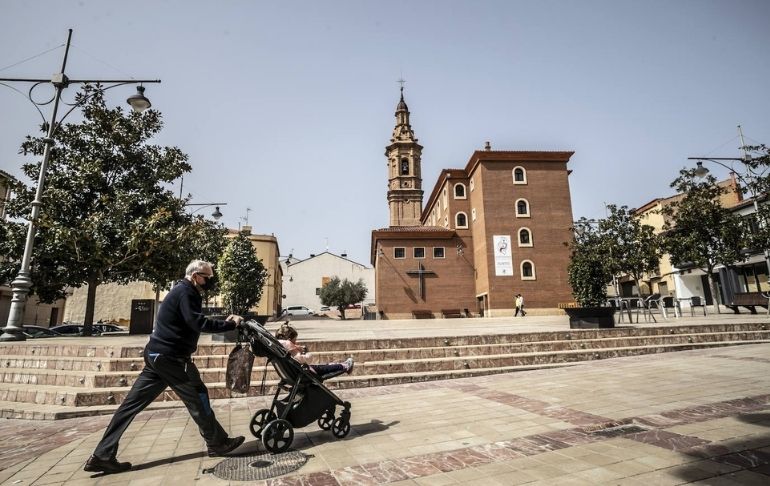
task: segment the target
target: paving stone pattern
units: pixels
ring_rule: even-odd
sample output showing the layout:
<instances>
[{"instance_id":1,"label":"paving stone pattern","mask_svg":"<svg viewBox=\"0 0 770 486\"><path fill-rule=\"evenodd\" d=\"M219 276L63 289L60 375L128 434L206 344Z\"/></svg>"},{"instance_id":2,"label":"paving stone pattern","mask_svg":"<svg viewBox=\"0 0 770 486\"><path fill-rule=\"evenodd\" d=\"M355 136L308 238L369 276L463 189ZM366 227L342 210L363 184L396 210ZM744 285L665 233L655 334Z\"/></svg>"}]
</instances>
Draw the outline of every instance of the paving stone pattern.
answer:
<instances>
[{"instance_id":1,"label":"paving stone pattern","mask_svg":"<svg viewBox=\"0 0 770 486\"><path fill-rule=\"evenodd\" d=\"M177 484L216 485L226 484L289 485L440 485L585 484L661 485L674 484L735 485L770 485L770 344L761 344L595 361L570 367L499 375L338 391L339 397L352 402L352 433L342 441L313 425L295 431L294 448L311 457L304 467L286 476L255 482L225 481L205 472L223 460L207 457L196 427L184 410L149 411L139 415L122 440L119 459L132 461L135 467L127 473L111 476L92 475L81 470L84 462L101 436L108 417L94 417L52 422L5 420L0 423L0 484L133 485ZM263 448L247 432L250 415L267 404L264 396L217 401L213 405L219 419L230 433L247 435L247 443L237 452L242 456L263 454Z\"/></svg>"}]
</instances>

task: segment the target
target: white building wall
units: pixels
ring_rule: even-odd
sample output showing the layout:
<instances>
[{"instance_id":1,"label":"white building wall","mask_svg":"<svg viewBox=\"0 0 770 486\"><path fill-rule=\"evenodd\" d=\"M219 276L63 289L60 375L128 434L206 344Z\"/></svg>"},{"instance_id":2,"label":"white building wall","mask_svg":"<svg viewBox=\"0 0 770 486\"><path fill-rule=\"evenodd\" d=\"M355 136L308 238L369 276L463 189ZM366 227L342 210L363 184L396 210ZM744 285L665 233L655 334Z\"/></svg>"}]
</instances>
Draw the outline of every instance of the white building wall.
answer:
<instances>
[{"instance_id":1,"label":"white building wall","mask_svg":"<svg viewBox=\"0 0 770 486\"><path fill-rule=\"evenodd\" d=\"M366 302L375 302L375 284L374 269L340 256L325 252L323 253L299 262L291 264L284 268L284 277L283 286L285 298L283 302L283 308L295 305L304 305L317 312L322 305L320 299L316 292L322 287L325 278L330 279L336 276L342 280L347 279L353 282L362 279L368 291Z\"/></svg>"}]
</instances>

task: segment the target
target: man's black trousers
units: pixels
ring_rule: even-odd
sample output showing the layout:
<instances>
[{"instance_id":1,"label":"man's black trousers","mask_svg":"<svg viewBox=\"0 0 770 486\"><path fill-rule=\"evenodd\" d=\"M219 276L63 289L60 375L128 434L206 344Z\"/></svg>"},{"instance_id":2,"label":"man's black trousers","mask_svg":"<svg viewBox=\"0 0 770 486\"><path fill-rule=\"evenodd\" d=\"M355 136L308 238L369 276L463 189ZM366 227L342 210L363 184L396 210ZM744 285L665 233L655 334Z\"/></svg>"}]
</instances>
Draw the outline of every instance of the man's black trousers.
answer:
<instances>
[{"instance_id":1,"label":"man's black trousers","mask_svg":"<svg viewBox=\"0 0 770 486\"><path fill-rule=\"evenodd\" d=\"M227 438L227 434L218 422L210 405L207 388L202 382L198 369L191 360L171 357L149 352L145 348L144 353L145 366L123 402L115 413L94 453L96 457L106 460L116 457L120 438L136 415L145 408L169 386L184 403L199 428L201 434L208 446L218 446Z\"/></svg>"}]
</instances>

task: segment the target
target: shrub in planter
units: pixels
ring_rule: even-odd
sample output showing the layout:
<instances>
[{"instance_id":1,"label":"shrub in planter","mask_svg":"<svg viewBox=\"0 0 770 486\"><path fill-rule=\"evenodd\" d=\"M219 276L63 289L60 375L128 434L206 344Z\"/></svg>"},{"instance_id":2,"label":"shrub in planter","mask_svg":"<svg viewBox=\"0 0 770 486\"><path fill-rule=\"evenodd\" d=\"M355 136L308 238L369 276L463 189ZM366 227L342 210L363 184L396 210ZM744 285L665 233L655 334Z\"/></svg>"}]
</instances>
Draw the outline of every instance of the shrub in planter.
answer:
<instances>
[{"instance_id":1,"label":"shrub in planter","mask_svg":"<svg viewBox=\"0 0 770 486\"><path fill-rule=\"evenodd\" d=\"M612 281L612 272L608 256L608 246L606 240L598 230L592 226L591 222L584 218L576 222L574 239L571 245L571 258L568 268L568 280L579 307L564 309L570 317L570 328L581 328L614 327L614 310L610 307L602 307L607 298L607 285Z\"/></svg>"}]
</instances>

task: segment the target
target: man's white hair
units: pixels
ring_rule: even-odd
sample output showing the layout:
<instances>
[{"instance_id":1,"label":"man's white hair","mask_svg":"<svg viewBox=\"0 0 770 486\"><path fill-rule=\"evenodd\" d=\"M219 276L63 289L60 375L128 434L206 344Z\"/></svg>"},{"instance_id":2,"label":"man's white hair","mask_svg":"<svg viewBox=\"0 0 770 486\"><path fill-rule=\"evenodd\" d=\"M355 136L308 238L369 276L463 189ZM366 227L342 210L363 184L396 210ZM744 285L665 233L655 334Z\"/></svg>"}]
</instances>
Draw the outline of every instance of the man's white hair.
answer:
<instances>
[{"instance_id":1,"label":"man's white hair","mask_svg":"<svg viewBox=\"0 0 770 486\"><path fill-rule=\"evenodd\" d=\"M187 265L185 272L186 277L191 277L195 273L200 273L209 268L213 268L213 265L209 262L201 260L193 260Z\"/></svg>"}]
</instances>

